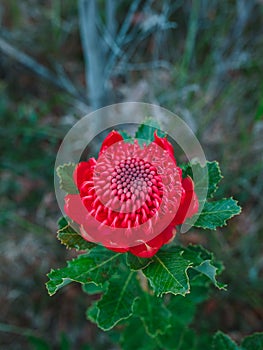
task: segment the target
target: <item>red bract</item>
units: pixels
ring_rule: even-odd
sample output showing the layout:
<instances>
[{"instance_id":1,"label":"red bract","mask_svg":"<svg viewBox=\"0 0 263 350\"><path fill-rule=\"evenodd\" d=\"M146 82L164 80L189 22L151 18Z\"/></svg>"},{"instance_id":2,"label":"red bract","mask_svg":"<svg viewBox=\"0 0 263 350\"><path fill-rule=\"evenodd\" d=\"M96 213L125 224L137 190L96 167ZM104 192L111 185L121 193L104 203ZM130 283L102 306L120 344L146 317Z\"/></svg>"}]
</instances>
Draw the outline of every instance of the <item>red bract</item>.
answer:
<instances>
[{"instance_id":1,"label":"red bract","mask_svg":"<svg viewBox=\"0 0 263 350\"><path fill-rule=\"evenodd\" d=\"M182 179L182 171L176 164L173 148L166 138L161 138L154 134L154 141L147 146L140 147L136 140L132 143L126 143L118 132L112 131L103 142L97 161L93 157L86 162L78 163L74 173L74 179L80 195L70 194L65 197L65 211L68 216L79 225L82 237L88 241L102 244L107 248L119 252L130 252L135 255L144 258L151 258L165 244L170 242L174 238L175 232L175 226L184 223L186 219L198 212L198 202L192 179L189 177Z\"/></svg>"}]
</instances>

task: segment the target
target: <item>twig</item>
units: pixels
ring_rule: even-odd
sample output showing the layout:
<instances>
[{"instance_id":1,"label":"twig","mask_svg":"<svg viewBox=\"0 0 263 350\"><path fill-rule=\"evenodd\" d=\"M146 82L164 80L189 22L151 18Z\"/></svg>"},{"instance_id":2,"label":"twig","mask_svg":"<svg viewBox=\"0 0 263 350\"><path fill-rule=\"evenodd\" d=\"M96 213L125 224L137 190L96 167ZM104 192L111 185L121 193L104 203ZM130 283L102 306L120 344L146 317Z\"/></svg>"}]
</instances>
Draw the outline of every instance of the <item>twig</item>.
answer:
<instances>
[{"instance_id":1,"label":"twig","mask_svg":"<svg viewBox=\"0 0 263 350\"><path fill-rule=\"evenodd\" d=\"M34 59L28 55L14 47L10 44L5 41L4 39L0 38L0 50L7 55L20 63L28 68L36 74L45 79L49 81L54 85L64 90L76 98L80 100L84 99L73 84L69 80L64 77L56 76L51 70L40 64Z\"/></svg>"},{"instance_id":2,"label":"twig","mask_svg":"<svg viewBox=\"0 0 263 350\"><path fill-rule=\"evenodd\" d=\"M107 94L105 84L105 76L104 72L105 58L105 51L103 47L103 43L97 27L97 19L98 17L97 0L79 0L78 4L79 8L79 21L80 33L85 64L85 73L87 89L89 91L90 103L94 109L101 107L107 103Z\"/></svg>"}]
</instances>

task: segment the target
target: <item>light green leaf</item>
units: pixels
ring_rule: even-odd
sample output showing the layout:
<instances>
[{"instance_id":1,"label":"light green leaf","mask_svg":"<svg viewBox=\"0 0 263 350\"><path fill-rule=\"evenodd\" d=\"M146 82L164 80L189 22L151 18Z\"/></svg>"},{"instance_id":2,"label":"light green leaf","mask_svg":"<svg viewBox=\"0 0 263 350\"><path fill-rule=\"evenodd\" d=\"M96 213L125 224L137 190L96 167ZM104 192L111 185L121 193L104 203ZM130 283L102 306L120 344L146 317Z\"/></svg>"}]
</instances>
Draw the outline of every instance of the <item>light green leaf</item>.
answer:
<instances>
[{"instance_id":1,"label":"light green leaf","mask_svg":"<svg viewBox=\"0 0 263 350\"><path fill-rule=\"evenodd\" d=\"M97 246L88 253L80 255L77 258L67 262L67 266L63 268L55 270L52 269L48 275L49 280L46 284L49 294L52 295L56 293L59 289L68 284L74 281L85 284L85 283L92 282L98 285L102 285L105 281L117 271L118 266L120 262L120 255L122 254L117 254L111 251L99 246Z\"/></svg>"},{"instance_id":2,"label":"light green leaf","mask_svg":"<svg viewBox=\"0 0 263 350\"><path fill-rule=\"evenodd\" d=\"M127 131L123 130L118 130L118 131L121 135L123 137L124 141L129 143L133 143L133 141L134 141L132 137Z\"/></svg>"},{"instance_id":3,"label":"light green leaf","mask_svg":"<svg viewBox=\"0 0 263 350\"><path fill-rule=\"evenodd\" d=\"M58 177L59 177L60 188L64 190L66 193L71 194L77 194L78 192L78 190L74 182L73 177L73 173L75 169L76 165L73 163L68 163L60 166L56 169Z\"/></svg>"},{"instance_id":4,"label":"light green leaf","mask_svg":"<svg viewBox=\"0 0 263 350\"><path fill-rule=\"evenodd\" d=\"M157 296L161 296L166 293L179 294L184 295L188 293L190 289L189 280L187 273L188 268L192 265L191 261L185 259L177 252L166 251L157 253L153 258L153 263L146 267L143 272L148 279L155 292Z\"/></svg>"},{"instance_id":5,"label":"light green leaf","mask_svg":"<svg viewBox=\"0 0 263 350\"><path fill-rule=\"evenodd\" d=\"M139 140L138 141L140 145L147 144L147 145L154 141L154 133L157 129L157 133L159 137L164 137L165 133L161 131L161 129L160 125L157 120L151 117L147 118L146 118L138 128L138 129L135 134L135 138Z\"/></svg>"},{"instance_id":6,"label":"light green leaf","mask_svg":"<svg viewBox=\"0 0 263 350\"><path fill-rule=\"evenodd\" d=\"M61 243L65 245L69 249L74 248L77 250L87 250L91 249L96 246L94 243L89 242L82 238L80 234L75 231L69 224L66 220L65 218L61 218L59 222L60 231L59 229L58 231L58 235L57 236ZM64 226L61 225L66 225Z\"/></svg>"},{"instance_id":7,"label":"light green leaf","mask_svg":"<svg viewBox=\"0 0 263 350\"><path fill-rule=\"evenodd\" d=\"M151 337L155 337L159 334L164 334L170 326L170 322L171 314L169 310L165 306L162 299L144 292L136 302L134 309L134 314L140 317L144 325L146 331Z\"/></svg>"},{"instance_id":8,"label":"light green leaf","mask_svg":"<svg viewBox=\"0 0 263 350\"><path fill-rule=\"evenodd\" d=\"M226 221L236 215L240 214L241 208L233 198L227 198L229 199L224 199L217 201L210 202L206 202L203 209L194 225L196 227L207 229L215 230L217 227L221 227L226 225Z\"/></svg>"},{"instance_id":9,"label":"light green leaf","mask_svg":"<svg viewBox=\"0 0 263 350\"><path fill-rule=\"evenodd\" d=\"M217 288L221 289L225 289L226 285L221 283L216 280L216 276L222 272L223 268L221 262L215 261L212 253L208 251L200 245L189 245L184 251L183 256L188 259L193 263L192 269L200 273L208 278Z\"/></svg>"},{"instance_id":10,"label":"light green leaf","mask_svg":"<svg viewBox=\"0 0 263 350\"><path fill-rule=\"evenodd\" d=\"M205 260L198 266L194 267L195 270L203 274L208 277L217 288L226 290L226 285L221 283L216 280L217 270L217 268L213 265L212 264L211 260Z\"/></svg>"},{"instance_id":11,"label":"light green leaf","mask_svg":"<svg viewBox=\"0 0 263 350\"><path fill-rule=\"evenodd\" d=\"M131 316L133 312L132 308L135 301L138 295L138 283L135 276L135 272L130 271L122 271L119 276L110 280L107 291L103 295L97 304L99 310L96 322L99 327L104 330L108 330L112 328L123 319L126 319Z\"/></svg>"},{"instance_id":12,"label":"light green leaf","mask_svg":"<svg viewBox=\"0 0 263 350\"><path fill-rule=\"evenodd\" d=\"M223 333L220 331L218 331L213 338L213 344L212 349L215 350L239 350L239 348L235 342L227 335Z\"/></svg>"},{"instance_id":13,"label":"light green leaf","mask_svg":"<svg viewBox=\"0 0 263 350\"><path fill-rule=\"evenodd\" d=\"M142 269L146 267L151 263L153 262L153 260L148 258L149 259L144 258L141 258L134 255L130 253L127 253L126 261L128 266L130 267L130 269L135 271L138 270Z\"/></svg>"},{"instance_id":14,"label":"light green leaf","mask_svg":"<svg viewBox=\"0 0 263 350\"><path fill-rule=\"evenodd\" d=\"M251 335L246 337L242 342L241 345L241 350L262 350L263 348L263 333L255 333Z\"/></svg>"}]
</instances>

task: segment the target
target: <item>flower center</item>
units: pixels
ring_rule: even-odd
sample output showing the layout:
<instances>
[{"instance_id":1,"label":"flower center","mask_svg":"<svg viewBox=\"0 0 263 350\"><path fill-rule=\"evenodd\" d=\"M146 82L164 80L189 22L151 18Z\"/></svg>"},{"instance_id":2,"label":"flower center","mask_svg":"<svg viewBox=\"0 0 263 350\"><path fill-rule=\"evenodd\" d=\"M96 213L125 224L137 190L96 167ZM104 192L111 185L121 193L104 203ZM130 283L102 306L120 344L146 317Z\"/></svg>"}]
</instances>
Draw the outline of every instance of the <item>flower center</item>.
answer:
<instances>
[{"instance_id":1,"label":"flower center","mask_svg":"<svg viewBox=\"0 0 263 350\"><path fill-rule=\"evenodd\" d=\"M155 207L159 207L161 201L162 195L162 184L161 179L157 172L156 168L149 163L139 158L130 158L121 161L115 168L112 174L111 185L112 195L118 198L118 200L122 202L131 201L131 203L141 204L147 200L151 204L156 203Z\"/></svg>"}]
</instances>

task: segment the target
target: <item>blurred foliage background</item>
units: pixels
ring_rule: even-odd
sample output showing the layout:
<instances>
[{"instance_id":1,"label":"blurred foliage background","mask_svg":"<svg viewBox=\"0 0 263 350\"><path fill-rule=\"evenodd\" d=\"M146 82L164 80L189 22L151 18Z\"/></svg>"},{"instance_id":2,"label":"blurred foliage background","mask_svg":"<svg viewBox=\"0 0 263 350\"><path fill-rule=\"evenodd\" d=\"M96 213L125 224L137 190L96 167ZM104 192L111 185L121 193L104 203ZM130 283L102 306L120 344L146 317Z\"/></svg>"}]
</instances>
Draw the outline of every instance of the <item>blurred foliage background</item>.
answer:
<instances>
[{"instance_id":1,"label":"blurred foliage background","mask_svg":"<svg viewBox=\"0 0 263 350\"><path fill-rule=\"evenodd\" d=\"M83 316L91 297L83 294L78 286L70 285L51 299L45 290L46 274L51 268L64 265L65 259L74 256L74 252L66 251L56 239L57 220L60 215L53 189L53 170L56 153L65 134L76 121L93 109L111 103L130 101L140 101L158 104L176 113L188 123L197 135L209 160L219 160L224 175L220 196L233 195L243 207L243 213L217 232L199 232L194 230L179 238L184 243L199 243L215 252L216 257L224 262L223 280L229 284L227 292L213 290L210 299L201 306L193 324L196 329L201 325L211 332L221 329L238 341L245 335L262 330L263 310L263 266L262 239L263 139L263 41L262 30L263 2L259 0L195 0L191 1L147 0L142 1L88 0L70 1L2 0L0 4L0 119L1 198L0 315L0 344L2 349L118 349L110 335L101 332Z\"/></svg>"}]
</instances>

